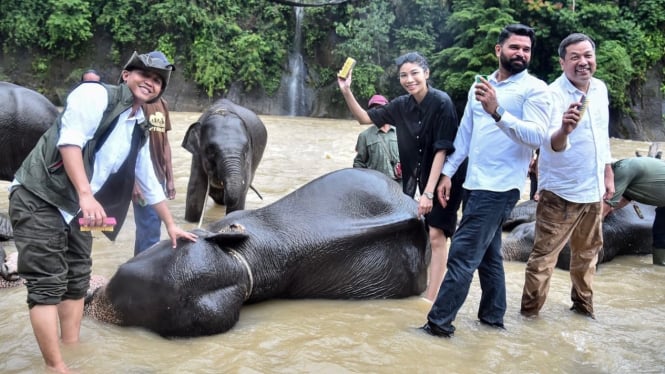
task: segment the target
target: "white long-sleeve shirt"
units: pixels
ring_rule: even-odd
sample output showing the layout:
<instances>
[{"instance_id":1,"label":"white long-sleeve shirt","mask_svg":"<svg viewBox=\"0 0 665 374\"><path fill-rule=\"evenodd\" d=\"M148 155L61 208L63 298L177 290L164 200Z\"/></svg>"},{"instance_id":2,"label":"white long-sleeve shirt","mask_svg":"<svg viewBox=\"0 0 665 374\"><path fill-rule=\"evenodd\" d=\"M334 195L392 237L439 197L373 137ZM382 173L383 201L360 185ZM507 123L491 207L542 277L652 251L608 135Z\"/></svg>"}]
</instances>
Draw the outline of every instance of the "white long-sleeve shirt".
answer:
<instances>
[{"instance_id":1,"label":"white long-sleeve shirt","mask_svg":"<svg viewBox=\"0 0 665 374\"><path fill-rule=\"evenodd\" d=\"M609 99L606 85L600 80L592 77L586 97L588 101L586 110L576 128L568 137L568 142L565 149L556 153L551 146L551 137L561 126L563 113L567 111L571 103L578 102L584 93L577 89L563 74L550 85L553 101L550 124L548 134L540 152L538 168L539 173L538 184L539 189L551 191L562 198L575 203L588 203L600 201L605 191L604 176L606 164L611 164L611 155L609 137Z\"/></svg>"},{"instance_id":2,"label":"white long-sleeve shirt","mask_svg":"<svg viewBox=\"0 0 665 374\"><path fill-rule=\"evenodd\" d=\"M545 138L549 117L551 100L547 84L541 80L531 75L526 70L501 82L496 81L496 72L489 77L489 81L496 91L498 104L506 110L500 121L496 122L483 108L481 103L475 99L475 83L468 92L467 104L454 143L455 151L447 157L442 172L451 178L468 155L469 161L464 188L471 190L484 190L502 192L517 189L521 191L524 186L533 150L539 147Z\"/></svg>"},{"instance_id":3,"label":"white long-sleeve shirt","mask_svg":"<svg viewBox=\"0 0 665 374\"><path fill-rule=\"evenodd\" d=\"M72 145L82 148L92 139L99 125L108 103L108 94L104 87L95 83L79 85L67 98L67 105L61 121L62 125L57 146ZM136 123L144 121L144 115L141 108L130 118L131 107L119 116L117 124L95 156L93 175L90 182L92 193L97 193L112 173L117 172L129 155L133 130ZM150 156L149 140L139 149L135 171L136 181L143 192L144 198L148 204L156 204L166 199L163 189L155 175ZM63 217L68 223L73 217L63 211Z\"/></svg>"}]
</instances>

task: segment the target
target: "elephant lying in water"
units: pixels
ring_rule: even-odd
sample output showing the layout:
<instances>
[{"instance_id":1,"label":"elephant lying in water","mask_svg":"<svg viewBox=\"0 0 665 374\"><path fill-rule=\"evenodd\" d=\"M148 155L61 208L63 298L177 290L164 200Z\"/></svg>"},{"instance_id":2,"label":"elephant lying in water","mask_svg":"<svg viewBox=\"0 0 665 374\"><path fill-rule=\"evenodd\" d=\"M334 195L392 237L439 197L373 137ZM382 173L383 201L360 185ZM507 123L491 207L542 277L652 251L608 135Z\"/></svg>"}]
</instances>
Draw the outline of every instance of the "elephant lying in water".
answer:
<instances>
[{"instance_id":1,"label":"elephant lying in water","mask_svg":"<svg viewBox=\"0 0 665 374\"><path fill-rule=\"evenodd\" d=\"M599 255L598 264L608 262L620 255L639 255L652 253L652 226L655 216L655 207L633 202L624 208L616 211L606 217L603 223L604 246ZM504 260L513 261L527 261L533 246L535 231L535 214L537 203L531 200L517 205L503 226L504 231L510 231L502 240L502 249ZM567 243L558 257L556 267L565 270L569 270L570 264L570 249ZM643 218L637 214L638 209Z\"/></svg>"},{"instance_id":2,"label":"elephant lying in water","mask_svg":"<svg viewBox=\"0 0 665 374\"><path fill-rule=\"evenodd\" d=\"M272 204L256 210L235 211L203 230L195 230L199 238L196 243L180 241L177 249L171 249L168 241L163 241L122 265L106 285L98 289L86 298L86 314L102 320L124 326L140 326L166 337L200 336L226 332L238 321L241 305L276 298L318 298L343 299L400 298L421 294L425 290L429 257L428 237L423 222L417 216L416 202L402 193L400 186L379 172L367 169L343 169L318 178Z\"/></svg>"}]
</instances>

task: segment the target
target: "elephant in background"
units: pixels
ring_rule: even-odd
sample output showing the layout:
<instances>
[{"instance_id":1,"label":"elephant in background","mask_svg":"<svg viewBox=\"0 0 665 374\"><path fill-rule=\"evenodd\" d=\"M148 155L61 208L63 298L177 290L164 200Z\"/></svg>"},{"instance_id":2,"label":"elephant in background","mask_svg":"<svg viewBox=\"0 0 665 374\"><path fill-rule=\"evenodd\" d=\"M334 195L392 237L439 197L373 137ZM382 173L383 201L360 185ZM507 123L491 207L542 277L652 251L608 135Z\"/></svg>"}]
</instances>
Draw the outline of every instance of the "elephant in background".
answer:
<instances>
[{"instance_id":1,"label":"elephant in background","mask_svg":"<svg viewBox=\"0 0 665 374\"><path fill-rule=\"evenodd\" d=\"M208 195L217 203L226 206L226 213L244 209L247 194L267 143L267 132L263 123L255 113L226 99L221 99L212 104L194 124L190 125L181 145L192 154L191 171L187 189L185 215L185 219L190 222L197 222L203 213L204 206Z\"/></svg>"},{"instance_id":2,"label":"elephant in background","mask_svg":"<svg viewBox=\"0 0 665 374\"><path fill-rule=\"evenodd\" d=\"M58 109L44 96L37 92L30 89L7 82L0 82L0 160L0 180L11 181L24 159L34 147L41 136L53 123L59 113Z\"/></svg>"},{"instance_id":3,"label":"elephant in background","mask_svg":"<svg viewBox=\"0 0 665 374\"><path fill-rule=\"evenodd\" d=\"M603 229L604 245L599 254L598 264L608 262L620 255L643 255L652 253L652 226L655 216L655 207L634 202L629 205L608 215L603 222ZM535 232L535 217L537 202L530 200L516 205L511 215L506 221L503 226L504 231L508 231L502 241L502 249L504 260L526 262L533 247ZM570 249L567 243L560 253L557 262L556 267L560 269L569 270L570 264Z\"/></svg>"},{"instance_id":4,"label":"elephant in background","mask_svg":"<svg viewBox=\"0 0 665 374\"><path fill-rule=\"evenodd\" d=\"M122 265L106 285L92 292L86 299L86 315L118 325L143 327L165 337L179 337L209 335L225 332L235 326L243 303L254 303L273 298L317 298L340 299L402 298L421 294L425 290L430 252L424 222L418 218L416 202L401 192L401 186L380 172L368 169L351 168L330 173L312 181L270 205L257 209L232 212L203 230L196 229L197 242L179 241L176 249L172 249L168 240L159 243Z\"/></svg>"}]
</instances>

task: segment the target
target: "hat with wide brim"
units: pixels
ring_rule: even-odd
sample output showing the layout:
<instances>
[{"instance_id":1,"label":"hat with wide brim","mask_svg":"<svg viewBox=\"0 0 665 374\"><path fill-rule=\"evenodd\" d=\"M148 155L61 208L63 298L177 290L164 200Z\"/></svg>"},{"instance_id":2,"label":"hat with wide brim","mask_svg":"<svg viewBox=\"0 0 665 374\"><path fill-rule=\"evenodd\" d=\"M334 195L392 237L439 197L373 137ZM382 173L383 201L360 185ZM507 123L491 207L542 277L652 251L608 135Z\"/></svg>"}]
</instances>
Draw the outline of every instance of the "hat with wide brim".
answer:
<instances>
[{"instance_id":1,"label":"hat with wide brim","mask_svg":"<svg viewBox=\"0 0 665 374\"><path fill-rule=\"evenodd\" d=\"M163 53L159 51L154 51L144 54L138 54L135 50L128 61L124 66L123 69L129 71L136 69L153 72L159 75L162 80L162 88L158 96L149 102L155 102L165 91L169 83L171 72L176 70L175 66L171 64Z\"/></svg>"}]
</instances>

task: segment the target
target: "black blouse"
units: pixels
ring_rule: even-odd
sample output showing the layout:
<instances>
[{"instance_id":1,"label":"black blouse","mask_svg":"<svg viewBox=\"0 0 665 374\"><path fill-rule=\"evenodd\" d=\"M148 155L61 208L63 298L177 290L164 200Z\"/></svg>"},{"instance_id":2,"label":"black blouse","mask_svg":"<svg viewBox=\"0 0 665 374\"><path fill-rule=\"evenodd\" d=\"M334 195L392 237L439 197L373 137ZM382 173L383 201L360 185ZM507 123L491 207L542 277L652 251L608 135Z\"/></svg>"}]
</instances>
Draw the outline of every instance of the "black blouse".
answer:
<instances>
[{"instance_id":1,"label":"black blouse","mask_svg":"<svg viewBox=\"0 0 665 374\"><path fill-rule=\"evenodd\" d=\"M395 98L387 104L370 109L367 112L373 123L379 127L386 123L392 124L397 130L398 146L403 175L403 192L410 196L414 196L416 183L421 193L425 187L431 170L435 153L440 150L445 150L447 155L454 152L453 144L459 124L455 108L451 99L447 93L429 86L427 94L420 104L409 94Z\"/></svg>"}]
</instances>

